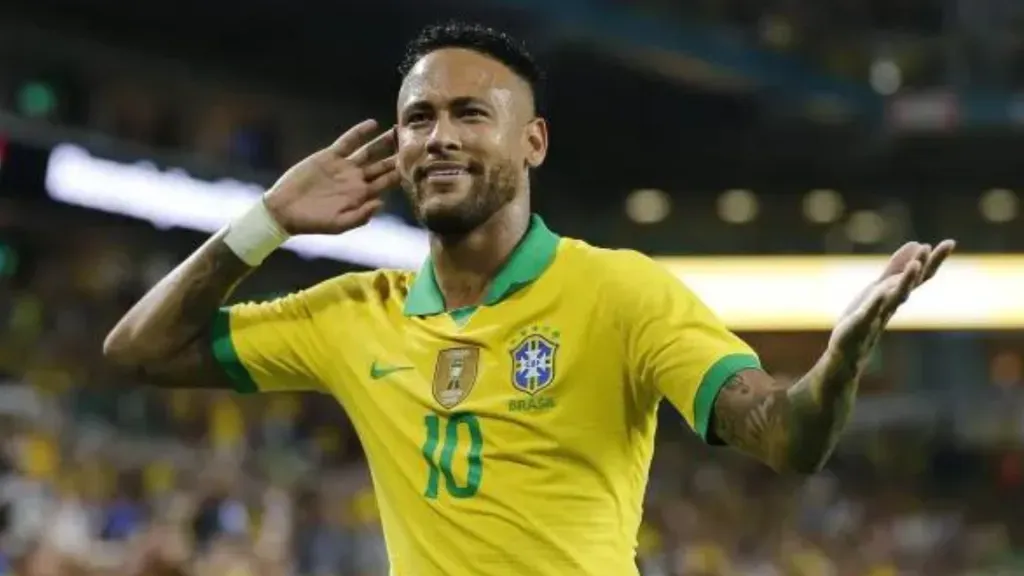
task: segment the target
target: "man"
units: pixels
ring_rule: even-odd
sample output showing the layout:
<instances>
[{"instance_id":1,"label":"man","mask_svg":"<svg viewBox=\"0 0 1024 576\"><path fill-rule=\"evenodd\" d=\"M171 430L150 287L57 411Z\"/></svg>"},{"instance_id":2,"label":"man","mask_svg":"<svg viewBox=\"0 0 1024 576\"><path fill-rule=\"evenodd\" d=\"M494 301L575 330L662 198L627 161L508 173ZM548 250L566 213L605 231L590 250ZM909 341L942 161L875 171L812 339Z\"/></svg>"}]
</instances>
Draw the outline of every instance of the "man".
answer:
<instances>
[{"instance_id":1,"label":"man","mask_svg":"<svg viewBox=\"0 0 1024 576\"><path fill-rule=\"evenodd\" d=\"M316 391L334 396L347 411L364 446L375 482L393 573L399 576L528 575L635 575L634 551L660 399L667 397L703 439L740 449L779 471L814 472L826 461L850 412L863 363L897 306L939 267L954 245L907 244L841 319L821 360L794 386L782 386L761 370L757 356L672 275L640 253L600 249L553 233L530 210L529 172L543 163L548 146L548 127L535 108L536 67L526 52L507 36L478 26L450 25L429 28L411 45L397 102L398 126L371 139L376 124L365 121L288 171L251 210L213 237L139 301L109 334L104 354L158 385L231 388L243 392ZM290 235L343 232L364 224L381 205L380 193L400 181L420 221L431 233L431 255L418 274L383 271L345 275L273 302L218 309L236 285Z\"/></svg>"}]
</instances>

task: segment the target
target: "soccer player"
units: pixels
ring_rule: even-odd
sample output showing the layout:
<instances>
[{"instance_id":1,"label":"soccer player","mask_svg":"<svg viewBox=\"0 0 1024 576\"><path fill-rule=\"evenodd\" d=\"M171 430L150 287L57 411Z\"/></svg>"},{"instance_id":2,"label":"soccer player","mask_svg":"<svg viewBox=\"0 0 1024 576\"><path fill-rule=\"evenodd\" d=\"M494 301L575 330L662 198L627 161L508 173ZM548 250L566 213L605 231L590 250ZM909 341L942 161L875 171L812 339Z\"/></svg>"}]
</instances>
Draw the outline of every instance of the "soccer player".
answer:
<instances>
[{"instance_id":1,"label":"soccer player","mask_svg":"<svg viewBox=\"0 0 1024 576\"><path fill-rule=\"evenodd\" d=\"M603 249L555 234L530 208L530 172L542 165L548 148L548 127L535 106L538 69L522 46L506 35L475 25L446 25L427 29L410 47L397 100L397 125L378 134L374 121L360 123L286 172L251 209L209 240L142 298L109 334L103 349L110 359L161 385L234 389L246 393L314 391L331 396L345 408L365 448L377 495L394 576L635 576L634 549L654 441L657 405L667 397L701 439L739 449L780 472L814 473L826 462L850 413L863 365L891 316L914 288L933 275L954 245L907 243L839 320L822 359L792 386L779 384L762 369L755 352L723 326L690 290L654 261L633 251ZM381 207L380 193L400 182L430 236L430 256L417 274L391 270L346 274L274 301L221 307L233 288L287 238L304 233L339 234L363 224Z\"/></svg>"}]
</instances>

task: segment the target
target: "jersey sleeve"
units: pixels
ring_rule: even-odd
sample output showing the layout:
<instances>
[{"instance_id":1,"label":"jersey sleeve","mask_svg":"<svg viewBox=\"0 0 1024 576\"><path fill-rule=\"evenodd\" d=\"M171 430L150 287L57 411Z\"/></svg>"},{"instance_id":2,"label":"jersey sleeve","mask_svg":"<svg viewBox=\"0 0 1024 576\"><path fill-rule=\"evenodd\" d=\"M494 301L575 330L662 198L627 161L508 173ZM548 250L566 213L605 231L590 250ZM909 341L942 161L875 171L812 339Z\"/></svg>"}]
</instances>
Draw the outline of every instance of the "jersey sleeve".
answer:
<instances>
[{"instance_id":1,"label":"jersey sleeve","mask_svg":"<svg viewBox=\"0 0 1024 576\"><path fill-rule=\"evenodd\" d=\"M757 355L743 340L726 328L710 309L682 282L661 265L638 253L627 252L623 279L618 282L621 290L629 291L617 299L626 315L623 319L629 367L634 383L646 392L668 398L702 439L708 442L708 427L714 402L722 386L739 371L761 368Z\"/></svg>"},{"instance_id":2,"label":"jersey sleeve","mask_svg":"<svg viewBox=\"0 0 1024 576\"><path fill-rule=\"evenodd\" d=\"M320 350L323 339L318 336L316 316L323 308L321 301L331 285L327 282L309 289L262 302L248 302L222 308L215 317L212 328L212 343L214 356L233 382L237 391L244 393L286 391L324 391L325 387L320 376L323 372L318 364L323 357Z\"/></svg>"}]
</instances>

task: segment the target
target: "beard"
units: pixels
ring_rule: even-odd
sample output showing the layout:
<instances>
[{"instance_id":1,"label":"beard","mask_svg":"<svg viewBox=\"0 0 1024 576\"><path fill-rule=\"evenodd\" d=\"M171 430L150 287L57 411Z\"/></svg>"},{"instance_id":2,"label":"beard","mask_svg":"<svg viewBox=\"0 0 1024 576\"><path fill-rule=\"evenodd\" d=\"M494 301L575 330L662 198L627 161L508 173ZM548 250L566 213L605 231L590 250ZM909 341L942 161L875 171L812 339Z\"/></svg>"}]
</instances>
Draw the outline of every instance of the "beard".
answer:
<instances>
[{"instance_id":1,"label":"beard","mask_svg":"<svg viewBox=\"0 0 1024 576\"><path fill-rule=\"evenodd\" d=\"M424 202L425 191L423 189L427 184L423 179L418 182L403 181L402 185L410 200L415 218L429 231L441 237L460 237L468 234L483 224L513 200L517 193L520 175L511 161L490 166L481 175L473 176L470 188L461 201L453 205L443 204L431 207L428 202Z\"/></svg>"}]
</instances>

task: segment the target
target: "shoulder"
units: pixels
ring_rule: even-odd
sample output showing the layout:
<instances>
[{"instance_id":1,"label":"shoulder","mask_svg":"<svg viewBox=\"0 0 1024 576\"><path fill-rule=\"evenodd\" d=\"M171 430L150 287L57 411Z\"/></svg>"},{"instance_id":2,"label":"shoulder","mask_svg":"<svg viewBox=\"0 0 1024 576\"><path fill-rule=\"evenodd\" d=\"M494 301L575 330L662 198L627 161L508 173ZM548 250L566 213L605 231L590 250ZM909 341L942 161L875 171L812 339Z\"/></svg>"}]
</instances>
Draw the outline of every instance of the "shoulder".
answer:
<instances>
[{"instance_id":1,"label":"shoulder","mask_svg":"<svg viewBox=\"0 0 1024 576\"><path fill-rule=\"evenodd\" d=\"M596 283L607 296L628 295L634 298L637 294L652 290L685 290L683 282L662 264L642 253L631 249L617 249L598 247L578 239L564 238L558 254L565 259L566 268L574 275L590 283Z\"/></svg>"},{"instance_id":2,"label":"shoulder","mask_svg":"<svg viewBox=\"0 0 1024 576\"><path fill-rule=\"evenodd\" d=\"M579 240L565 240L566 269L568 281L583 283L582 289L594 294L600 308L607 311L607 317L625 326L654 321L660 322L669 318L688 318L701 313L703 305L698 297L671 268L636 250L600 248Z\"/></svg>"},{"instance_id":3,"label":"shoulder","mask_svg":"<svg viewBox=\"0 0 1024 576\"><path fill-rule=\"evenodd\" d=\"M371 304L382 302L398 296L405 297L415 277L414 273L409 271L389 269L381 269L372 271L347 273L327 280L305 291L312 298L328 298L334 301Z\"/></svg>"},{"instance_id":4,"label":"shoulder","mask_svg":"<svg viewBox=\"0 0 1024 576\"><path fill-rule=\"evenodd\" d=\"M374 270L376 271L347 273L327 279L310 287L259 302L243 302L231 307L234 311L243 313L248 310L262 309L268 311L275 310L293 315L313 317L334 311L362 307L378 307L393 299L403 299L414 277L413 273L400 270Z\"/></svg>"}]
</instances>

